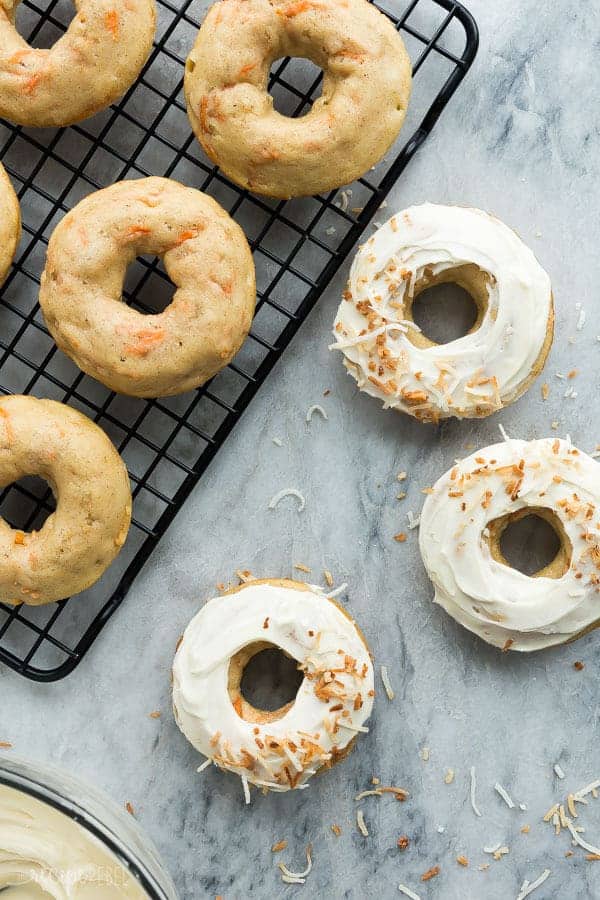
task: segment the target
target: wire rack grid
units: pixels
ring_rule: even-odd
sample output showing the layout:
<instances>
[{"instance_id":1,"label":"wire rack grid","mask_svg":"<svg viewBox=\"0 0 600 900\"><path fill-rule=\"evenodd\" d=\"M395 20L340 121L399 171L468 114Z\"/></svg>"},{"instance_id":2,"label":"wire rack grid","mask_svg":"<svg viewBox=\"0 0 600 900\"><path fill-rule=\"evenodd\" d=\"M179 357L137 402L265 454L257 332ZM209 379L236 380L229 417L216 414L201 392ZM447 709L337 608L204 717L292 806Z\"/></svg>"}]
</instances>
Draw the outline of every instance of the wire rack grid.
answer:
<instances>
[{"instance_id":1,"label":"wire rack grid","mask_svg":"<svg viewBox=\"0 0 600 900\"><path fill-rule=\"evenodd\" d=\"M290 201L275 201L255 196L232 185L206 158L191 133L182 92L183 66L204 13L202 0L157 0L159 20L156 44L138 80L119 103L81 124L65 129L27 129L0 121L0 158L14 181L23 211L23 237L13 267L0 294L0 392L51 397L78 408L105 429L128 465L134 501L132 529L120 556L99 583L75 600L41 607L16 607L0 603L0 660L24 676L43 682L61 679L76 667L121 602L148 557L248 404L355 243L401 172L430 132L473 61L479 43L475 22L461 4L452 0L383 0L377 4L399 28L411 55L415 80L409 116L398 144L383 162L344 191ZM213 195L244 228L254 253L258 290L257 310L249 338L233 362L201 389L177 397L147 401L116 395L78 370L54 345L36 303L47 243L54 226L82 197L117 180L149 175L170 176ZM308 61L285 59L274 63L269 84L276 108L288 115L301 116L319 94L321 75ZM13 526L25 530L39 529L55 505L49 486L35 478L25 478L0 493L0 515ZM17 27L33 46L50 46L64 31L74 13L70 0L25 0L19 8ZM158 258L139 258L128 271L123 300L146 314L160 311L169 301L173 288Z\"/></svg>"}]
</instances>

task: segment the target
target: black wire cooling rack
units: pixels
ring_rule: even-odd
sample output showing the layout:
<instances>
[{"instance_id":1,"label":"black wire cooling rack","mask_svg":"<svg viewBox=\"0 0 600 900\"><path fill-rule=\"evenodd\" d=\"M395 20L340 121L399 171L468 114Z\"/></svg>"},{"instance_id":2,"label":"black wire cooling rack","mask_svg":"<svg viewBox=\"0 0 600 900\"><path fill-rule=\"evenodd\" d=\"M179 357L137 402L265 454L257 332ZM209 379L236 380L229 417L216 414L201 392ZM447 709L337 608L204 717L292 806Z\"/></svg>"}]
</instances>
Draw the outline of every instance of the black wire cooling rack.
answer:
<instances>
[{"instance_id":1,"label":"black wire cooling rack","mask_svg":"<svg viewBox=\"0 0 600 900\"><path fill-rule=\"evenodd\" d=\"M119 604L171 521L420 144L425 140L474 59L479 41L474 19L458 2L444 0L385 0L377 3L401 31L412 59L415 78L409 114L400 141L385 161L347 189L318 197L282 202L256 197L232 185L205 157L191 133L182 93L183 66L205 11L203 0L157 0L159 16L157 43L138 81L118 104L82 124L66 129L25 129L0 121L0 156L16 186L22 208L24 231L14 266L0 294L0 392L27 393L67 402L98 422L111 437L129 468L134 499L132 530L119 557L99 583L76 600L40 607L14 607L0 604L0 660L26 677L43 682L61 679L77 666ZM253 250L257 273L258 306L251 334L235 360L201 389L173 398L145 401L116 395L82 373L55 346L44 325L36 298L49 235L60 218L86 194L120 179L151 175L172 177L207 192L227 208L245 230ZM289 115L302 115L320 91L320 73L305 60L280 60L272 68L270 89L277 109ZM26 530L38 529L53 509L53 497L46 484L29 477L8 487L0 496L0 513L12 526ZM25 0L19 8L17 28L35 46L50 46L65 29L74 12L69 0ZM158 259L139 258L127 274L124 300L145 313L156 312L167 304L173 289Z\"/></svg>"}]
</instances>

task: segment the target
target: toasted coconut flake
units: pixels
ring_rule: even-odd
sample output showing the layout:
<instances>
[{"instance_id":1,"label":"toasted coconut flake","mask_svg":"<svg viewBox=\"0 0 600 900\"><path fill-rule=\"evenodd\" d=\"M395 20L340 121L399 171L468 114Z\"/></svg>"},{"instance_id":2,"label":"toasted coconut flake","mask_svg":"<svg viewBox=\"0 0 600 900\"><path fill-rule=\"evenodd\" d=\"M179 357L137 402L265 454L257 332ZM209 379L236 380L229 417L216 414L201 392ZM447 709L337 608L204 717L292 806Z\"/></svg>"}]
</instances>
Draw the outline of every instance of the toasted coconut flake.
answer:
<instances>
[{"instance_id":1,"label":"toasted coconut flake","mask_svg":"<svg viewBox=\"0 0 600 900\"><path fill-rule=\"evenodd\" d=\"M526 882L524 883L516 900L523 900L544 883L551 873L550 869L545 869L541 875L532 883Z\"/></svg>"},{"instance_id":2,"label":"toasted coconut flake","mask_svg":"<svg viewBox=\"0 0 600 900\"><path fill-rule=\"evenodd\" d=\"M500 846L493 854L493 856L496 861L500 860L503 856L508 854L510 852L508 846Z\"/></svg>"},{"instance_id":3,"label":"toasted coconut flake","mask_svg":"<svg viewBox=\"0 0 600 900\"><path fill-rule=\"evenodd\" d=\"M213 761L211 758L207 758L196 770L197 774L202 772L210 766Z\"/></svg>"},{"instance_id":4,"label":"toasted coconut flake","mask_svg":"<svg viewBox=\"0 0 600 900\"><path fill-rule=\"evenodd\" d=\"M455 777L455 773L453 769L450 768L445 771L444 780L445 784L449 785L453 782Z\"/></svg>"},{"instance_id":5,"label":"toasted coconut flake","mask_svg":"<svg viewBox=\"0 0 600 900\"><path fill-rule=\"evenodd\" d=\"M277 842L272 845L271 850L274 853L280 852L287 848L288 844L288 841L284 839Z\"/></svg>"},{"instance_id":6,"label":"toasted coconut flake","mask_svg":"<svg viewBox=\"0 0 600 900\"><path fill-rule=\"evenodd\" d=\"M303 564L299 563L295 563L293 567L297 570L309 574L311 573L311 569L307 566Z\"/></svg>"},{"instance_id":7,"label":"toasted coconut flake","mask_svg":"<svg viewBox=\"0 0 600 900\"><path fill-rule=\"evenodd\" d=\"M348 583L344 582L338 587L332 591L328 592L325 596L329 599L333 599L347 591L348 587Z\"/></svg>"},{"instance_id":8,"label":"toasted coconut flake","mask_svg":"<svg viewBox=\"0 0 600 900\"><path fill-rule=\"evenodd\" d=\"M440 867L436 865L432 867L426 872L421 875L421 881L425 882L430 880L433 878L438 876L440 872Z\"/></svg>"},{"instance_id":9,"label":"toasted coconut flake","mask_svg":"<svg viewBox=\"0 0 600 900\"><path fill-rule=\"evenodd\" d=\"M596 780L573 794L574 800L580 802L584 802L582 798L586 796L590 793L594 793L600 786L600 780Z\"/></svg>"},{"instance_id":10,"label":"toasted coconut flake","mask_svg":"<svg viewBox=\"0 0 600 900\"><path fill-rule=\"evenodd\" d=\"M365 822L363 812L359 809L357 812L357 824L358 828L362 835L366 837L369 836L369 832Z\"/></svg>"},{"instance_id":11,"label":"toasted coconut flake","mask_svg":"<svg viewBox=\"0 0 600 900\"><path fill-rule=\"evenodd\" d=\"M5 741L0 741L0 749L12 749L13 746L11 742Z\"/></svg>"},{"instance_id":12,"label":"toasted coconut flake","mask_svg":"<svg viewBox=\"0 0 600 900\"><path fill-rule=\"evenodd\" d=\"M561 780L565 778L565 774L561 767L557 762L553 767L553 769L557 777Z\"/></svg>"},{"instance_id":13,"label":"toasted coconut flake","mask_svg":"<svg viewBox=\"0 0 600 900\"><path fill-rule=\"evenodd\" d=\"M456 860L460 865L464 867L468 867L469 866L469 862L467 858L463 855L459 855Z\"/></svg>"},{"instance_id":14,"label":"toasted coconut flake","mask_svg":"<svg viewBox=\"0 0 600 900\"><path fill-rule=\"evenodd\" d=\"M365 790L356 795L354 799L355 801L359 801L366 797L371 796L382 796L383 791L379 789L373 789L371 790Z\"/></svg>"},{"instance_id":15,"label":"toasted coconut flake","mask_svg":"<svg viewBox=\"0 0 600 900\"><path fill-rule=\"evenodd\" d=\"M515 803L504 788L497 782L494 786L494 788L504 801L511 810L515 807Z\"/></svg>"},{"instance_id":16,"label":"toasted coconut flake","mask_svg":"<svg viewBox=\"0 0 600 900\"><path fill-rule=\"evenodd\" d=\"M427 747L423 747L420 752L420 758L425 762L429 761L430 757L430 749Z\"/></svg>"},{"instance_id":17,"label":"toasted coconut flake","mask_svg":"<svg viewBox=\"0 0 600 900\"><path fill-rule=\"evenodd\" d=\"M241 778L244 794L245 801L246 805L249 805L251 801L250 793L247 776L243 775L242 774Z\"/></svg>"},{"instance_id":18,"label":"toasted coconut flake","mask_svg":"<svg viewBox=\"0 0 600 900\"><path fill-rule=\"evenodd\" d=\"M398 886L398 890L407 897L411 900L421 900L420 896L418 895L405 885L400 883Z\"/></svg>"},{"instance_id":19,"label":"toasted coconut flake","mask_svg":"<svg viewBox=\"0 0 600 900\"><path fill-rule=\"evenodd\" d=\"M307 867L303 872L295 873L289 870L284 863L279 863L278 866L282 873L284 879L290 879L297 883L305 883L305 879L310 873L312 869L312 859L311 855L312 851L312 846L308 844L306 850Z\"/></svg>"},{"instance_id":20,"label":"toasted coconut flake","mask_svg":"<svg viewBox=\"0 0 600 900\"><path fill-rule=\"evenodd\" d=\"M283 446L283 443L281 439L277 437L273 437L272 440L272 441L276 446L281 447Z\"/></svg>"},{"instance_id":21,"label":"toasted coconut flake","mask_svg":"<svg viewBox=\"0 0 600 900\"><path fill-rule=\"evenodd\" d=\"M543 822L548 822L552 819L554 815L558 813L559 804L557 802L549 809L543 817Z\"/></svg>"},{"instance_id":22,"label":"toasted coconut flake","mask_svg":"<svg viewBox=\"0 0 600 900\"><path fill-rule=\"evenodd\" d=\"M331 825L331 829L334 834L338 837L341 835L342 831L341 827L336 823L335 823Z\"/></svg>"},{"instance_id":23,"label":"toasted coconut flake","mask_svg":"<svg viewBox=\"0 0 600 900\"><path fill-rule=\"evenodd\" d=\"M477 806L475 797L476 795L476 785L477 787L475 769L473 765L470 770L470 800L472 808L477 817L481 817L481 813Z\"/></svg>"},{"instance_id":24,"label":"toasted coconut flake","mask_svg":"<svg viewBox=\"0 0 600 900\"><path fill-rule=\"evenodd\" d=\"M328 587L332 587L334 583L334 579L332 573L328 570L324 570L324 576L326 583Z\"/></svg>"},{"instance_id":25,"label":"toasted coconut flake","mask_svg":"<svg viewBox=\"0 0 600 900\"><path fill-rule=\"evenodd\" d=\"M324 420L328 420L328 416L324 408L319 404L313 404L308 408L306 415L306 422L310 424L313 414L317 412L321 415Z\"/></svg>"},{"instance_id":26,"label":"toasted coconut flake","mask_svg":"<svg viewBox=\"0 0 600 900\"><path fill-rule=\"evenodd\" d=\"M381 669L381 679L387 696L390 701L394 700L395 694L391 684L386 666L382 664Z\"/></svg>"},{"instance_id":27,"label":"toasted coconut flake","mask_svg":"<svg viewBox=\"0 0 600 900\"><path fill-rule=\"evenodd\" d=\"M275 509L281 500L288 496L295 496L299 501L298 511L301 512L305 509L306 502L305 498L298 489L290 488L284 488L272 497L268 505L268 509Z\"/></svg>"}]
</instances>

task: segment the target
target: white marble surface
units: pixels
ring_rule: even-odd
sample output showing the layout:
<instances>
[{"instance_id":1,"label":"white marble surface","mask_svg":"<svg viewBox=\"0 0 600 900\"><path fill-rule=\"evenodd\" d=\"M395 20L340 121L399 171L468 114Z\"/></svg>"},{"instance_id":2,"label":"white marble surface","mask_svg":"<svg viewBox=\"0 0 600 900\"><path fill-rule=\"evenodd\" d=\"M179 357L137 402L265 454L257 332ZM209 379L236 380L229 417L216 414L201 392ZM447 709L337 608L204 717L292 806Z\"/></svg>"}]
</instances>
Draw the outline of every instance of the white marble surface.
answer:
<instances>
[{"instance_id":1,"label":"white marble surface","mask_svg":"<svg viewBox=\"0 0 600 900\"><path fill-rule=\"evenodd\" d=\"M395 897L401 881L425 898L502 900L517 896L521 883L551 868L551 875L535 899L600 897L597 870L580 849L569 859L570 840L541 822L541 815L560 797L600 776L597 747L599 639L595 633L570 646L528 656L502 655L460 629L430 602L432 593L418 556L416 531L403 546L391 538L421 506L421 490L470 446L496 441L500 421L510 433L527 438L548 435L553 419L586 451L600 441L598 382L600 335L597 186L600 176L597 64L600 10L591 3L469 0L483 32L480 53L471 74L390 197L391 210L424 200L472 204L496 212L531 244L554 281L557 310L556 340L546 369L551 398L542 402L539 382L519 403L484 422L449 423L436 430L379 408L376 402L358 394L339 357L328 352L329 331L346 268L326 293L138 579L127 600L78 671L62 683L45 686L28 682L5 669L0 670L0 739L13 742L15 753L56 763L104 788L119 802L129 801L164 855L184 899L223 897ZM350 585L346 605L362 625L378 663L387 663L397 694L391 704L380 691L371 728L350 758L301 793L257 798L245 808L239 780L211 770L196 776L197 758L176 728L170 711L169 670L176 640L201 601L240 566L262 576L290 575L295 561L312 566L315 579L325 567ZM371 798L361 804L371 835L366 839L356 831L354 794L367 786L372 775L407 788L412 796L405 804ZM307 840L314 844L315 867L304 888L282 885L269 846L285 837L290 847L280 858L298 869ZM299 515L292 500L269 512L268 500L279 488L292 485L306 493L306 510ZM589 841L600 843L600 799L582 809ZM576 399L563 399L565 386L553 373L579 368ZM481 819L475 817L468 798L469 767L476 766ZM492 788L498 779L529 811L509 810ZM330 419L304 424L306 409L322 401ZM495 862L481 848L503 842L510 854ZM398 503L396 473L408 470L407 499ZM587 309L585 328L576 332L576 301ZM441 876L422 885L420 875L437 863ZM401 833L412 840L403 854L394 844ZM456 769L455 782L444 784L445 767ZM561 783L552 772L557 761L567 775ZM468 870L455 863L458 853L470 858ZM343 826L340 839L330 832L333 821ZM572 668L578 658L586 662L583 673ZM431 748L428 762L419 757L423 747Z\"/></svg>"}]
</instances>

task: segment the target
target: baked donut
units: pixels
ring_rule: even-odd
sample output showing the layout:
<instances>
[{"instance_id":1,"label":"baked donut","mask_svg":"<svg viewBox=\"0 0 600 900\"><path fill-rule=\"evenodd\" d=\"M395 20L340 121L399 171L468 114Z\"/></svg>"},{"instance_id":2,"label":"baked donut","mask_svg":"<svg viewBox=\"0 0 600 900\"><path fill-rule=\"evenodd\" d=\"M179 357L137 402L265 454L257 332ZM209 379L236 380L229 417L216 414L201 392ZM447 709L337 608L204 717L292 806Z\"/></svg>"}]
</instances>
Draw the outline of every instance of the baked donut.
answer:
<instances>
[{"instance_id":1,"label":"baked donut","mask_svg":"<svg viewBox=\"0 0 600 900\"><path fill-rule=\"evenodd\" d=\"M491 644L506 650L532 651L574 639L600 623L600 465L566 440L548 438L529 442L511 439L478 451L457 464L439 479L425 502L420 520L420 549L425 567L435 587L435 601L462 625ZM503 532L511 522L532 514L545 518L554 527L560 546L554 561L531 577L509 566L499 544Z\"/></svg>"},{"instance_id":2,"label":"baked donut","mask_svg":"<svg viewBox=\"0 0 600 900\"><path fill-rule=\"evenodd\" d=\"M411 64L401 38L389 19L366 0L221 0L210 8L186 63L185 94L192 128L207 154L234 182L259 194L282 198L318 194L351 182L376 164L393 144L404 121L411 89ZM267 86L272 63L285 56L308 58L323 70L323 91L307 114L297 119L276 112Z\"/></svg>"},{"instance_id":3,"label":"baked donut","mask_svg":"<svg viewBox=\"0 0 600 900\"><path fill-rule=\"evenodd\" d=\"M40 303L47 325L57 344L81 369L115 391L138 397L168 396L185 392L204 383L232 360L249 331L256 299L254 263L243 231L211 197L169 179L154 177L120 182L86 197L61 221L50 238L46 266L41 280ZM162 255L166 269L177 289L170 304L159 314L145 315L121 302L126 268L141 254Z\"/></svg>"},{"instance_id":4,"label":"baked donut","mask_svg":"<svg viewBox=\"0 0 600 900\"><path fill-rule=\"evenodd\" d=\"M192 620L178 646L173 669L173 698L176 721L192 745L220 768L241 775L246 789L248 782L267 790L280 791L305 787L309 778L323 767L329 767L348 753L359 731L369 731L364 725L373 705L373 667L365 640L350 616L316 587L284 579L266 579L250 582L208 602ZM270 713L251 706L240 692L241 676L250 658L263 649L275 646L294 659L304 676L295 700Z\"/></svg>"},{"instance_id":5,"label":"baked donut","mask_svg":"<svg viewBox=\"0 0 600 900\"><path fill-rule=\"evenodd\" d=\"M136 79L151 49L155 30L156 10L154 0L129 0L119 3L114 0L75 0L76 14L64 35L49 49L32 48L18 33L15 27L16 11L20 0L0 0L0 116L21 125L38 127L65 126L89 117L108 106L125 92Z\"/></svg>"},{"instance_id":6,"label":"baked donut","mask_svg":"<svg viewBox=\"0 0 600 900\"><path fill-rule=\"evenodd\" d=\"M21 234L21 222L19 201L9 178L4 168L0 162L0 285L4 282L15 254Z\"/></svg>"},{"instance_id":7,"label":"baked donut","mask_svg":"<svg viewBox=\"0 0 600 900\"><path fill-rule=\"evenodd\" d=\"M348 283L333 326L336 342L331 348L343 351L345 365L361 390L383 401L384 407L401 410L427 423L449 417L468 418L484 417L504 407L522 395L543 368L552 341L554 318L550 280L531 252L511 229L494 217L477 209L426 204L397 213L361 246L353 262ZM440 283L457 283L470 294L477 308L477 319L467 335L444 344L435 344L419 330L412 318L413 301L426 289Z\"/></svg>"},{"instance_id":8,"label":"baked donut","mask_svg":"<svg viewBox=\"0 0 600 900\"><path fill-rule=\"evenodd\" d=\"M37 475L47 482L56 499L56 510L48 517L39 531L24 532L12 528L0 518L0 601L10 604L43 605L81 592L96 582L118 554L127 536L131 515L131 496L128 475L121 458L104 432L83 414L58 402L26 396L12 395L0 399L0 489L26 476Z\"/></svg>"}]
</instances>

